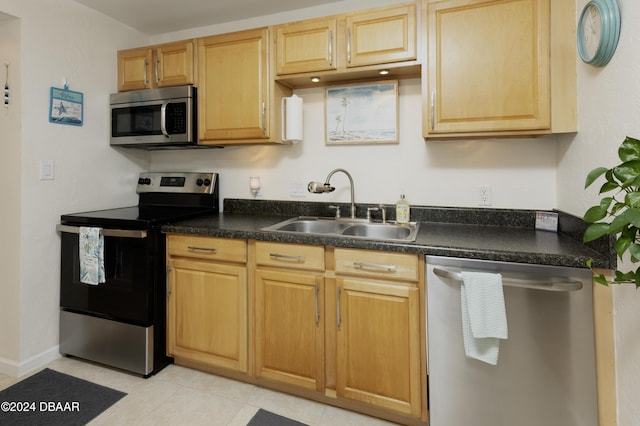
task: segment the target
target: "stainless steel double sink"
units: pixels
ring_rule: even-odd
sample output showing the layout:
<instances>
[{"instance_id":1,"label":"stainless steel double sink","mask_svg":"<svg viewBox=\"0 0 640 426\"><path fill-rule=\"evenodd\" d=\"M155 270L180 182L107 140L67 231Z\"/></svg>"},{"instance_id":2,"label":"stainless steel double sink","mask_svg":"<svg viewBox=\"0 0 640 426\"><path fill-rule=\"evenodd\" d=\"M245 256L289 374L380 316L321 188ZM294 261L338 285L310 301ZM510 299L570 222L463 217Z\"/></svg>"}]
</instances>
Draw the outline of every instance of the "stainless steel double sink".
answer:
<instances>
[{"instance_id":1,"label":"stainless steel double sink","mask_svg":"<svg viewBox=\"0 0 640 426\"><path fill-rule=\"evenodd\" d=\"M375 240L379 240L401 242L410 242L415 241L418 231L419 223L415 222L411 222L407 224L400 224L391 221L383 223L377 222L371 222L364 219L334 218L300 216L280 222L268 227L262 228L262 230L300 234L332 236Z\"/></svg>"}]
</instances>

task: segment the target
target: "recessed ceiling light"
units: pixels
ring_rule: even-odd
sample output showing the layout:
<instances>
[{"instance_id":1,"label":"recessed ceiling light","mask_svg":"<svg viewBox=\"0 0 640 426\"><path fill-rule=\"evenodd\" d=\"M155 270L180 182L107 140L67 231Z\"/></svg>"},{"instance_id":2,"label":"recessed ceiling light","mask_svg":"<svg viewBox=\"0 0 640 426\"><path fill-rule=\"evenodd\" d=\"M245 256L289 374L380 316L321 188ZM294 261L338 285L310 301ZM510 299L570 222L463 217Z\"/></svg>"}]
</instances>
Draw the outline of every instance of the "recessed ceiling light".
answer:
<instances>
[{"instance_id":1,"label":"recessed ceiling light","mask_svg":"<svg viewBox=\"0 0 640 426\"><path fill-rule=\"evenodd\" d=\"M381 75L385 75L389 74L390 71L387 69L382 69L384 70L380 70L379 73Z\"/></svg>"},{"instance_id":2,"label":"recessed ceiling light","mask_svg":"<svg viewBox=\"0 0 640 426\"><path fill-rule=\"evenodd\" d=\"M311 77L311 81L315 83L316 83L320 81L320 78L318 77Z\"/></svg>"}]
</instances>

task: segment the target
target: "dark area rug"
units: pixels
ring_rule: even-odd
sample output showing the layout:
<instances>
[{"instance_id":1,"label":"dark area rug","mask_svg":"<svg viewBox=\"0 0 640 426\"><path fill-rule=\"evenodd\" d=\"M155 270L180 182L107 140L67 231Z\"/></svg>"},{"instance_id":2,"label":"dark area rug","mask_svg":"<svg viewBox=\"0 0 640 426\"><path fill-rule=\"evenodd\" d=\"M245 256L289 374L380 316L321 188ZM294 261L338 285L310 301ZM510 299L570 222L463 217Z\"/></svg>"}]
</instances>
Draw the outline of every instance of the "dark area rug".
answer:
<instances>
[{"instance_id":1,"label":"dark area rug","mask_svg":"<svg viewBox=\"0 0 640 426\"><path fill-rule=\"evenodd\" d=\"M262 409L259 410L248 423L247 426L307 426L306 424L284 417Z\"/></svg>"},{"instance_id":2,"label":"dark area rug","mask_svg":"<svg viewBox=\"0 0 640 426\"><path fill-rule=\"evenodd\" d=\"M122 392L49 369L45 369L40 372L19 382L4 390L0 391L0 426L60 425L70 426L75 425L85 425L127 394Z\"/></svg>"}]
</instances>

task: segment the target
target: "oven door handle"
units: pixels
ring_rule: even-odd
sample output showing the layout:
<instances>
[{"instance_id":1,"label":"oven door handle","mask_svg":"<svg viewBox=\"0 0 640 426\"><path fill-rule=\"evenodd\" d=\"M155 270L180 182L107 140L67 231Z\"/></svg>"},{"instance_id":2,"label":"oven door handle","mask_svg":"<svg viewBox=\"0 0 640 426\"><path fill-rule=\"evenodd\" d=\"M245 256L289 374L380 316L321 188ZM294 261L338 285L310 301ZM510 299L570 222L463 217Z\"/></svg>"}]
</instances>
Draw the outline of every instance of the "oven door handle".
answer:
<instances>
[{"instance_id":1,"label":"oven door handle","mask_svg":"<svg viewBox=\"0 0 640 426\"><path fill-rule=\"evenodd\" d=\"M133 230L111 229L101 229L101 234L106 237L112 237L133 238L142 239L147 237L147 231L141 230ZM61 232L79 234L81 227L58 224L56 226L56 231Z\"/></svg>"}]
</instances>

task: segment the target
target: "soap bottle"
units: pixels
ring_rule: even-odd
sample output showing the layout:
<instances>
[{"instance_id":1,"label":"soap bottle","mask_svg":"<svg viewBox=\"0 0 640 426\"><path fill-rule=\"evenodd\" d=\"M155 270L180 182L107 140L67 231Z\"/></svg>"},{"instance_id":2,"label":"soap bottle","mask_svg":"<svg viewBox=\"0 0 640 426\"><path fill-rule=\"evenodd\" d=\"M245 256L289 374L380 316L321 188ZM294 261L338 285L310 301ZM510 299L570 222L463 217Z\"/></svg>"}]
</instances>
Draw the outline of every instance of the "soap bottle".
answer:
<instances>
[{"instance_id":1,"label":"soap bottle","mask_svg":"<svg viewBox=\"0 0 640 426\"><path fill-rule=\"evenodd\" d=\"M401 193L400 199L396 203L396 222L403 224L409 223L410 219L410 206L409 202L405 199L405 195Z\"/></svg>"}]
</instances>

